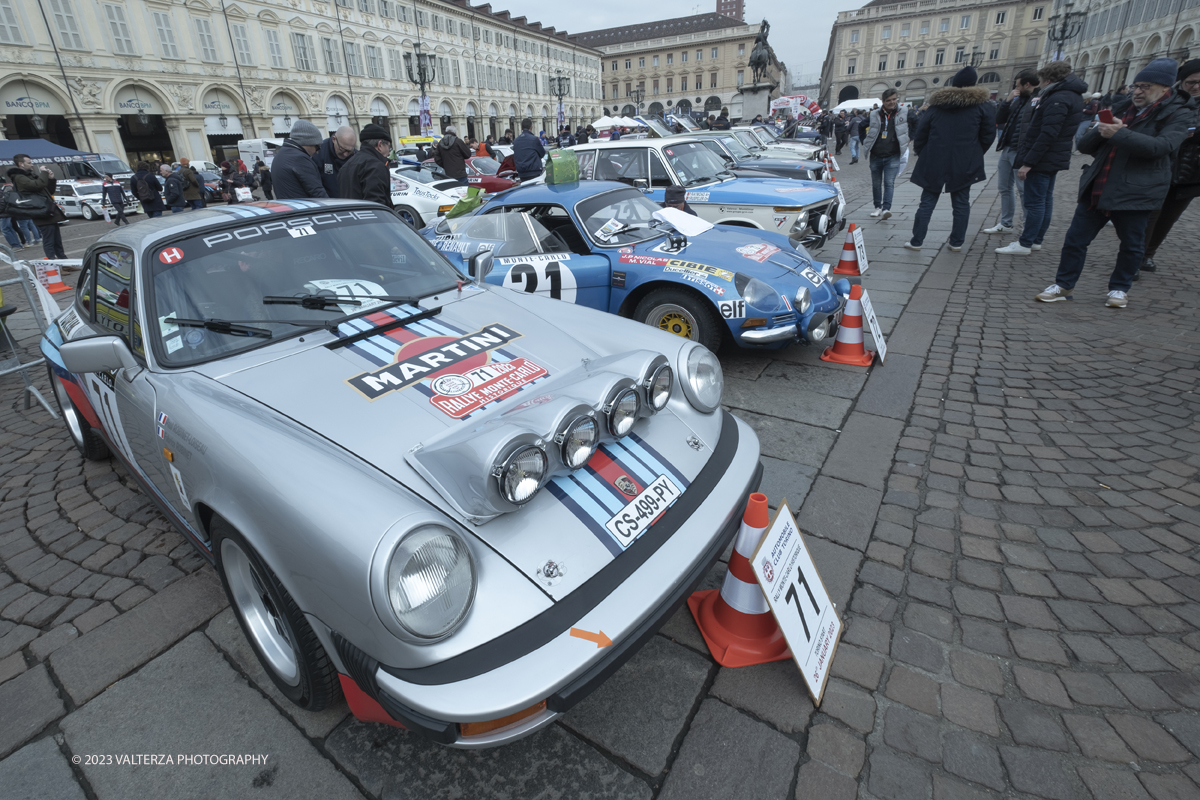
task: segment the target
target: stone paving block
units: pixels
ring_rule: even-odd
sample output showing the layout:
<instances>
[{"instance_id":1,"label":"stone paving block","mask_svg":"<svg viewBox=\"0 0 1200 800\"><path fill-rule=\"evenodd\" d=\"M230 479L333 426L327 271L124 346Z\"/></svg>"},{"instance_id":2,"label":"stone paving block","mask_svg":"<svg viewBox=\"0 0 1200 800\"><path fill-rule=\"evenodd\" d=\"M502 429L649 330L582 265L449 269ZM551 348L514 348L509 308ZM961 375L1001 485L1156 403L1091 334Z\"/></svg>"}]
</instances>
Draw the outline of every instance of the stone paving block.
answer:
<instances>
[{"instance_id":1,"label":"stone paving block","mask_svg":"<svg viewBox=\"0 0 1200 800\"><path fill-rule=\"evenodd\" d=\"M1005 681L999 665L995 660L973 653L965 651L953 650L950 654L950 663L953 676L960 683L995 694L1000 695L1004 693Z\"/></svg>"},{"instance_id":2,"label":"stone paving block","mask_svg":"<svg viewBox=\"0 0 1200 800\"><path fill-rule=\"evenodd\" d=\"M1025 629L1014 629L1009 631L1009 636L1017 655L1024 659L1046 663L1051 663L1065 666L1069 664L1069 660L1065 651L1053 635L1044 631Z\"/></svg>"},{"instance_id":3,"label":"stone paving block","mask_svg":"<svg viewBox=\"0 0 1200 800\"><path fill-rule=\"evenodd\" d=\"M77 704L86 702L122 676L165 650L193 629L206 621L227 605L225 596L214 574L200 574L183 579L129 612L110 621L65 646L51 656L51 663L61 683Z\"/></svg>"},{"instance_id":4,"label":"stone paving block","mask_svg":"<svg viewBox=\"0 0 1200 800\"><path fill-rule=\"evenodd\" d=\"M0 637L0 659L5 658L12 654L16 653L39 636L40 631L29 626L17 625Z\"/></svg>"},{"instance_id":5,"label":"stone paving block","mask_svg":"<svg viewBox=\"0 0 1200 800\"><path fill-rule=\"evenodd\" d=\"M1087 765L1078 767L1078 773L1096 800L1152 800L1145 790L1134 775L1128 772Z\"/></svg>"},{"instance_id":6,"label":"stone paving block","mask_svg":"<svg viewBox=\"0 0 1200 800\"><path fill-rule=\"evenodd\" d=\"M1158 716L1157 721L1169 732L1195 755L1200 758L1200 717L1194 714L1177 713Z\"/></svg>"},{"instance_id":7,"label":"stone paving block","mask_svg":"<svg viewBox=\"0 0 1200 800\"><path fill-rule=\"evenodd\" d=\"M76 779L71 767L52 737L47 737L26 746L0 762L0 786L4 786L4 797L8 800L85 800L86 795Z\"/></svg>"},{"instance_id":8,"label":"stone paving block","mask_svg":"<svg viewBox=\"0 0 1200 800\"><path fill-rule=\"evenodd\" d=\"M1045 708L1034 703L1018 700L1000 700L998 704L1003 720L1017 743L1044 749L1063 751L1068 749L1067 740L1062 728L1051 709Z\"/></svg>"},{"instance_id":9,"label":"stone paving block","mask_svg":"<svg viewBox=\"0 0 1200 800\"><path fill-rule=\"evenodd\" d=\"M938 682L902 666L895 666L889 677L885 693L888 698L933 716L939 716L939 686Z\"/></svg>"},{"instance_id":10,"label":"stone paving block","mask_svg":"<svg viewBox=\"0 0 1200 800\"><path fill-rule=\"evenodd\" d=\"M660 637L652 637L639 652L590 695L564 716L563 723L582 736L624 759L649 775L657 775L664 770L674 742L683 729L708 676L710 662L690 650Z\"/></svg>"},{"instance_id":11,"label":"stone paving block","mask_svg":"<svg viewBox=\"0 0 1200 800\"><path fill-rule=\"evenodd\" d=\"M819 468L833 445L837 435L833 430L812 426L751 412L742 412L737 415L753 428L758 436L763 455L786 461L796 461L810 467Z\"/></svg>"},{"instance_id":12,"label":"stone paving block","mask_svg":"<svg viewBox=\"0 0 1200 800\"><path fill-rule=\"evenodd\" d=\"M828 540L809 535L805 532L804 541L815 564L819 571L822 582L836 608L843 613L848 606L862 557L859 551Z\"/></svg>"},{"instance_id":13,"label":"stone paving block","mask_svg":"<svg viewBox=\"0 0 1200 800\"><path fill-rule=\"evenodd\" d=\"M785 733L795 733L805 730L813 713L813 706L804 683L793 661L787 660L735 669L721 668L711 690L712 695L769 723Z\"/></svg>"},{"instance_id":14,"label":"stone paving block","mask_svg":"<svg viewBox=\"0 0 1200 800\"><path fill-rule=\"evenodd\" d=\"M299 708L281 694L266 672L243 633L232 608L227 608L209 622L205 630L206 635L225 653L262 693L266 695L294 721L309 738L324 739L350 714L346 702L340 702L320 712L313 713Z\"/></svg>"},{"instance_id":15,"label":"stone paving block","mask_svg":"<svg viewBox=\"0 0 1200 800\"><path fill-rule=\"evenodd\" d=\"M1190 760L1188 752L1181 746L1179 742L1154 721L1128 714L1109 713L1105 717L1129 747L1142 759L1159 762L1174 763Z\"/></svg>"},{"instance_id":16,"label":"stone paving block","mask_svg":"<svg viewBox=\"0 0 1200 800\"><path fill-rule=\"evenodd\" d=\"M870 693L839 679L830 679L826 686L821 705L821 711L839 720L860 733L870 733L874 727L876 712L876 701Z\"/></svg>"},{"instance_id":17,"label":"stone paving block","mask_svg":"<svg viewBox=\"0 0 1200 800\"><path fill-rule=\"evenodd\" d=\"M923 634L903 628L897 628L893 635L891 647L891 654L894 659L913 665L930 672L939 672L942 668L944 663L943 648L942 644Z\"/></svg>"},{"instance_id":18,"label":"stone paving block","mask_svg":"<svg viewBox=\"0 0 1200 800\"><path fill-rule=\"evenodd\" d=\"M8 604L0 614L3 618L14 621L20 621L30 612L40 605L44 600L48 599L46 595L35 592L29 592L20 595L16 600Z\"/></svg>"},{"instance_id":19,"label":"stone paving block","mask_svg":"<svg viewBox=\"0 0 1200 800\"><path fill-rule=\"evenodd\" d=\"M933 773L933 800L998 800L999 795L989 790L968 784L953 777L939 773Z\"/></svg>"},{"instance_id":20,"label":"stone paving block","mask_svg":"<svg viewBox=\"0 0 1200 800\"><path fill-rule=\"evenodd\" d=\"M1009 656L1013 653L1005 629L991 624L969 619L960 619L960 625L962 632L962 644L966 647L984 653L1002 656Z\"/></svg>"},{"instance_id":21,"label":"stone paving block","mask_svg":"<svg viewBox=\"0 0 1200 800\"><path fill-rule=\"evenodd\" d=\"M858 795L858 784L855 778L837 772L820 761L812 760L803 765L799 770L798 785L802 787L805 793L814 797L820 797L824 800L855 800Z\"/></svg>"},{"instance_id":22,"label":"stone paving block","mask_svg":"<svg viewBox=\"0 0 1200 800\"><path fill-rule=\"evenodd\" d=\"M122 577L112 577L98 590L93 595L94 599L101 601L111 601L132 587L134 583L126 578Z\"/></svg>"},{"instance_id":23,"label":"stone paving block","mask_svg":"<svg viewBox=\"0 0 1200 800\"><path fill-rule=\"evenodd\" d=\"M1105 642L1120 656L1131 669L1141 672L1159 672L1169 670L1170 665L1142 641L1133 638L1112 636L1105 638Z\"/></svg>"},{"instance_id":24,"label":"stone paving block","mask_svg":"<svg viewBox=\"0 0 1200 800\"><path fill-rule=\"evenodd\" d=\"M245 796L291 798L301 796L361 798L359 791L262 697L229 666L209 640L197 632L59 723L71 751L77 754L106 752L187 754L216 752L267 755L267 763L236 765L185 765L189 790L212 798ZM181 768L120 769L85 764L81 767L98 798L165 797L177 790ZM163 698L169 698L171 713L163 713Z\"/></svg>"},{"instance_id":25,"label":"stone paving block","mask_svg":"<svg viewBox=\"0 0 1200 800\"><path fill-rule=\"evenodd\" d=\"M881 491L854 485L841 480L820 476L816 481L809 495L797 516L797 524L806 534L819 536L863 552L868 543L882 496Z\"/></svg>"},{"instance_id":26,"label":"stone paving block","mask_svg":"<svg viewBox=\"0 0 1200 800\"><path fill-rule=\"evenodd\" d=\"M808 732L807 753L811 758L816 759L848 776L857 776L864 763L866 748L865 743L857 737L832 724L819 724L812 727Z\"/></svg>"},{"instance_id":27,"label":"stone paving block","mask_svg":"<svg viewBox=\"0 0 1200 800\"><path fill-rule=\"evenodd\" d=\"M1076 714L1065 714L1062 719L1086 757L1119 763L1129 763L1135 760L1134 754L1130 751L1117 733L1103 718Z\"/></svg>"},{"instance_id":28,"label":"stone paving block","mask_svg":"<svg viewBox=\"0 0 1200 800\"><path fill-rule=\"evenodd\" d=\"M1000 595L999 600L1009 621L1022 626L1047 630L1058 630L1060 625L1051 613L1045 601L1037 599L1007 595Z\"/></svg>"},{"instance_id":29,"label":"stone paving block","mask_svg":"<svg viewBox=\"0 0 1200 800\"><path fill-rule=\"evenodd\" d=\"M957 586L952 589L952 594L957 610L963 614L980 617L997 621L1003 621L1005 617L996 594L962 586Z\"/></svg>"},{"instance_id":30,"label":"stone paving block","mask_svg":"<svg viewBox=\"0 0 1200 800\"><path fill-rule=\"evenodd\" d=\"M792 509L801 507L809 492L817 473L817 468L793 462L765 456L760 458L765 468L759 491L767 495L770 508L777 508L785 498Z\"/></svg>"},{"instance_id":31,"label":"stone paving block","mask_svg":"<svg viewBox=\"0 0 1200 800\"><path fill-rule=\"evenodd\" d=\"M9 680L24 672L27 668L24 655L18 652L12 654L7 657L0 660L0 684Z\"/></svg>"},{"instance_id":32,"label":"stone paving block","mask_svg":"<svg viewBox=\"0 0 1200 800\"><path fill-rule=\"evenodd\" d=\"M894 451L903 429L903 421L855 411L848 417L842 426L840 435L822 468L821 474L882 491L891 465L891 455Z\"/></svg>"},{"instance_id":33,"label":"stone paving block","mask_svg":"<svg viewBox=\"0 0 1200 800\"><path fill-rule=\"evenodd\" d=\"M968 735L956 730L948 729L944 734L943 764L947 772L973 782L1002 792L1006 787L1005 777L998 749L994 744L975 736Z\"/></svg>"},{"instance_id":34,"label":"stone paving block","mask_svg":"<svg viewBox=\"0 0 1200 800\"><path fill-rule=\"evenodd\" d=\"M995 702L991 696L948 682L941 685L941 705L943 717L958 725L997 738L1001 733L997 718Z\"/></svg>"},{"instance_id":35,"label":"stone paving block","mask_svg":"<svg viewBox=\"0 0 1200 800\"><path fill-rule=\"evenodd\" d=\"M1001 754L1012 784L1017 790L1052 800L1077 800L1085 796L1082 789L1072 777L1070 767L1062 755L1026 747L1002 747Z\"/></svg>"},{"instance_id":36,"label":"stone paving block","mask_svg":"<svg viewBox=\"0 0 1200 800\"><path fill-rule=\"evenodd\" d=\"M799 746L779 733L714 700L705 700L695 718L659 796L660 800L722 800L736 796L759 797L781 797L790 787L800 755Z\"/></svg>"},{"instance_id":37,"label":"stone paving block","mask_svg":"<svg viewBox=\"0 0 1200 800\"><path fill-rule=\"evenodd\" d=\"M0 758L3 758L44 729L47 725L65 714L65 706L44 665L38 664L22 674L0 685Z\"/></svg>"},{"instance_id":38,"label":"stone paving block","mask_svg":"<svg viewBox=\"0 0 1200 800\"><path fill-rule=\"evenodd\" d=\"M45 598L22 618L21 622L34 626L42 626L46 624L52 619L70 603L70 598L50 596Z\"/></svg>"},{"instance_id":39,"label":"stone paving block","mask_svg":"<svg viewBox=\"0 0 1200 800\"><path fill-rule=\"evenodd\" d=\"M877 688L884 668L884 660L877 653L842 642L837 649L831 668L831 675L843 678L873 691Z\"/></svg>"},{"instance_id":40,"label":"stone paving block","mask_svg":"<svg viewBox=\"0 0 1200 800\"><path fill-rule=\"evenodd\" d=\"M1145 711L1156 711L1173 710L1179 708L1179 704L1169 695L1150 677L1145 675L1125 673L1109 673L1107 676L1134 706Z\"/></svg>"},{"instance_id":41,"label":"stone paving block","mask_svg":"<svg viewBox=\"0 0 1200 800\"><path fill-rule=\"evenodd\" d=\"M923 800L930 795L930 776L929 765L914 758L897 754L885 748L875 748L870 757L870 775L868 785L870 791L874 796L891 800Z\"/></svg>"},{"instance_id":42,"label":"stone paving block","mask_svg":"<svg viewBox=\"0 0 1200 800\"><path fill-rule=\"evenodd\" d=\"M886 366L872 371L855 405L855 411L902 420L907 420L919 382L924 356L907 355L895 352L889 347L888 360Z\"/></svg>"},{"instance_id":43,"label":"stone paving block","mask_svg":"<svg viewBox=\"0 0 1200 800\"><path fill-rule=\"evenodd\" d=\"M43 661L53 652L79 636L78 630L71 624L63 624L44 634L29 645L30 651L39 661Z\"/></svg>"},{"instance_id":44,"label":"stone paving block","mask_svg":"<svg viewBox=\"0 0 1200 800\"><path fill-rule=\"evenodd\" d=\"M103 603L74 618L74 625L82 635L97 627L117 615L117 611L111 603Z\"/></svg>"},{"instance_id":45,"label":"stone paving block","mask_svg":"<svg viewBox=\"0 0 1200 800\"><path fill-rule=\"evenodd\" d=\"M883 733L884 742L891 748L908 753L929 762L939 763L942 759L941 727L937 718L917 712L900 705L893 705L885 711Z\"/></svg>"},{"instance_id":46,"label":"stone paving block","mask_svg":"<svg viewBox=\"0 0 1200 800\"><path fill-rule=\"evenodd\" d=\"M1183 800L1198 796L1197 785L1182 775L1141 773L1138 777L1155 800Z\"/></svg>"}]
</instances>

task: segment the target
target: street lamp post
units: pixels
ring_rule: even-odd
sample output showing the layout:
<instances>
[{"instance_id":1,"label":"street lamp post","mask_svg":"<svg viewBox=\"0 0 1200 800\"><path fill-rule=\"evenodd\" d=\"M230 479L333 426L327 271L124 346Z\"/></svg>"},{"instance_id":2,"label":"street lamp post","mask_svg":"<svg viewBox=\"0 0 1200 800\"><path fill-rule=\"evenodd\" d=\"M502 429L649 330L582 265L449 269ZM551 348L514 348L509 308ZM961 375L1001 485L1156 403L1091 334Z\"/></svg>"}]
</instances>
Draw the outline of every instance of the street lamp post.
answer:
<instances>
[{"instance_id":1,"label":"street lamp post","mask_svg":"<svg viewBox=\"0 0 1200 800\"><path fill-rule=\"evenodd\" d=\"M977 68L981 65L984 59L984 51L978 48L978 46L973 46L970 61L970 65Z\"/></svg>"},{"instance_id":2,"label":"street lamp post","mask_svg":"<svg viewBox=\"0 0 1200 800\"><path fill-rule=\"evenodd\" d=\"M413 45L415 54L415 66L413 53L404 53L404 59L407 75L410 82L418 85L420 89L420 105L419 109L421 136L432 136L432 122L426 89L427 85L433 82L435 74L434 60L432 56L422 52L422 46L419 42Z\"/></svg>"},{"instance_id":3,"label":"street lamp post","mask_svg":"<svg viewBox=\"0 0 1200 800\"><path fill-rule=\"evenodd\" d=\"M1056 42L1056 49L1052 60L1061 60L1064 55L1064 47L1065 43L1079 34L1083 26L1086 12L1073 10L1074 2L1067 2L1063 7L1063 11L1052 15L1048 21L1049 25L1047 32L1048 40Z\"/></svg>"},{"instance_id":4,"label":"street lamp post","mask_svg":"<svg viewBox=\"0 0 1200 800\"><path fill-rule=\"evenodd\" d=\"M633 100L635 107L635 115L640 114L642 102L645 96L645 89L639 86L639 87L632 90L629 95Z\"/></svg>"},{"instance_id":5,"label":"street lamp post","mask_svg":"<svg viewBox=\"0 0 1200 800\"><path fill-rule=\"evenodd\" d=\"M561 70L556 70L556 76L550 78L550 85L551 93L558 98L557 111L557 118L558 128L560 132L566 123L563 102L563 98L569 94L570 88L570 78L561 75Z\"/></svg>"}]
</instances>

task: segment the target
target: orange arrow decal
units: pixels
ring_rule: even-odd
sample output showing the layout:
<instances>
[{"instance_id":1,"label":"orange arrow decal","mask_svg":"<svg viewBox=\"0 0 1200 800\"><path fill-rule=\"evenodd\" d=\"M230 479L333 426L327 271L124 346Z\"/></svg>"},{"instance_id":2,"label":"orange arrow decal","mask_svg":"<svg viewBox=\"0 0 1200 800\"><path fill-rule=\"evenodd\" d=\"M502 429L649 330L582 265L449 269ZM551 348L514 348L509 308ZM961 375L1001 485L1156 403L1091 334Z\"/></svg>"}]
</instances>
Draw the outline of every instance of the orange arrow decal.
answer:
<instances>
[{"instance_id":1,"label":"orange arrow decal","mask_svg":"<svg viewBox=\"0 0 1200 800\"><path fill-rule=\"evenodd\" d=\"M596 633L572 627L570 630L570 635L579 638L594 642L596 643L598 648L612 645L612 640L601 631Z\"/></svg>"}]
</instances>

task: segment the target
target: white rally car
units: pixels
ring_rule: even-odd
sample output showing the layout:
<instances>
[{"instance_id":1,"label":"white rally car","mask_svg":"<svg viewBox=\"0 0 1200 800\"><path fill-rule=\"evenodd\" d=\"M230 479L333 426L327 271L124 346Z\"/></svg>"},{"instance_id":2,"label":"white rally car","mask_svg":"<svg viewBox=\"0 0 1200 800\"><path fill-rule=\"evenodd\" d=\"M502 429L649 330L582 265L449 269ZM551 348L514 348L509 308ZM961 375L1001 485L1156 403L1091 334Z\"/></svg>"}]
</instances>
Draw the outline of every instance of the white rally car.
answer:
<instances>
[{"instance_id":1,"label":"white rally car","mask_svg":"<svg viewBox=\"0 0 1200 800\"><path fill-rule=\"evenodd\" d=\"M468 187L460 184L457 180L449 178L437 167L404 163L391 170L391 198L397 214L417 230L450 210L459 199L466 195Z\"/></svg>"},{"instance_id":2,"label":"white rally car","mask_svg":"<svg viewBox=\"0 0 1200 800\"><path fill-rule=\"evenodd\" d=\"M70 179L57 181L53 200L69 218L81 216L86 220L94 220L103 217L103 207L106 201L103 192L103 184L101 180ZM138 203L128 190L124 190L125 202L125 213L129 215L138 212Z\"/></svg>"}]
</instances>

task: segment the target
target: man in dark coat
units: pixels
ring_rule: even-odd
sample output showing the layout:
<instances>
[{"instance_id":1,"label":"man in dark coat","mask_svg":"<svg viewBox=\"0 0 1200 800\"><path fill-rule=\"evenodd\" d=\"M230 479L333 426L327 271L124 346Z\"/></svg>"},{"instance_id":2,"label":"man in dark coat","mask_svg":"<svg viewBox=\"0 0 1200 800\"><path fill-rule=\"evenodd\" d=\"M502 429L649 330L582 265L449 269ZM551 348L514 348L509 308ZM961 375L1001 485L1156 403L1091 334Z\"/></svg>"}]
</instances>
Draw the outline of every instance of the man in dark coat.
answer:
<instances>
[{"instance_id":1,"label":"man in dark coat","mask_svg":"<svg viewBox=\"0 0 1200 800\"><path fill-rule=\"evenodd\" d=\"M309 121L301 119L294 123L290 133L276 153L271 166L272 183L276 199L329 198L328 194L312 156L316 152L322 141L319 130Z\"/></svg>"},{"instance_id":2,"label":"man in dark coat","mask_svg":"<svg viewBox=\"0 0 1200 800\"><path fill-rule=\"evenodd\" d=\"M165 209L161 196L161 184L156 176L152 174L150 162L140 160L137 165L137 170L130 180L130 187L134 195L140 202L148 218L160 217Z\"/></svg>"},{"instance_id":3,"label":"man in dark coat","mask_svg":"<svg viewBox=\"0 0 1200 800\"><path fill-rule=\"evenodd\" d=\"M269 200L274 199L273 192L273 185L269 169L261 158L257 158L254 165L255 175L264 194L264 199Z\"/></svg>"},{"instance_id":4,"label":"man in dark coat","mask_svg":"<svg viewBox=\"0 0 1200 800\"><path fill-rule=\"evenodd\" d=\"M393 208L391 197L391 177L387 165L387 158L392 149L391 134L382 126L371 122L359 132L360 149L342 166L339 176L339 196L348 199L360 199L377 202L389 208ZM464 151L466 146L457 141Z\"/></svg>"},{"instance_id":5,"label":"man in dark coat","mask_svg":"<svg viewBox=\"0 0 1200 800\"><path fill-rule=\"evenodd\" d=\"M672 185L665 189L663 208L673 208L698 217L697 213L686 201L686 190L681 186Z\"/></svg>"},{"instance_id":6,"label":"man in dark coat","mask_svg":"<svg viewBox=\"0 0 1200 800\"><path fill-rule=\"evenodd\" d=\"M1006 102L1000 104L997 109L996 120L997 126L1003 126L997 138L997 151L1001 153L997 169L997 181L1001 204L1000 220L996 226L983 230L989 234L1011 234L1014 229L1015 196L1023 197L1023 185L1016 175L1017 167L1015 161L1020 140L1023 110L1028 107L1039 82L1036 70L1028 69L1018 74L1015 87Z\"/></svg>"},{"instance_id":7,"label":"man in dark coat","mask_svg":"<svg viewBox=\"0 0 1200 800\"><path fill-rule=\"evenodd\" d=\"M332 198L339 197L339 174L341 169L355 152L356 138L353 129L348 125L342 125L333 135L322 141L313 158L328 196Z\"/></svg>"},{"instance_id":8,"label":"man in dark coat","mask_svg":"<svg viewBox=\"0 0 1200 800\"><path fill-rule=\"evenodd\" d=\"M723 107L720 113L712 125L712 130L730 130L732 126L728 116L728 110Z\"/></svg>"},{"instance_id":9,"label":"man in dark coat","mask_svg":"<svg viewBox=\"0 0 1200 800\"><path fill-rule=\"evenodd\" d=\"M201 189L201 180L197 173L190 165L190 160L185 157L180 159L179 177L183 185L183 196L186 203L193 209L204 209L203 195Z\"/></svg>"},{"instance_id":10,"label":"man in dark coat","mask_svg":"<svg viewBox=\"0 0 1200 800\"><path fill-rule=\"evenodd\" d=\"M834 126L836 141L836 148L835 155L840 155L847 141L847 126L846 113L842 110L834 120Z\"/></svg>"},{"instance_id":11,"label":"man in dark coat","mask_svg":"<svg viewBox=\"0 0 1200 800\"><path fill-rule=\"evenodd\" d=\"M1147 272L1156 272L1156 265L1153 257L1173 226L1194 198L1200 195L1200 138L1195 135L1195 121L1176 157L1169 191L1160 209L1151 213L1146 229L1146 248L1141 269ZM1193 59L1183 64L1178 73L1178 90L1193 97L1196 103L1200 103L1200 59Z\"/></svg>"},{"instance_id":12,"label":"man in dark coat","mask_svg":"<svg viewBox=\"0 0 1200 800\"><path fill-rule=\"evenodd\" d=\"M57 180L51 171L44 164L35 171L30 155L18 154L14 156L14 166L8 170L7 174L16 192L42 195L50 199L51 213L45 217L36 217L31 220L41 234L44 256L50 259L65 259L66 255L63 245L58 223L66 220L65 213L53 201Z\"/></svg>"},{"instance_id":13,"label":"man in dark coat","mask_svg":"<svg viewBox=\"0 0 1200 800\"><path fill-rule=\"evenodd\" d=\"M1075 135L1081 118L1084 103L1082 95L1087 89L1087 84L1078 76L1072 73L1070 64L1065 61L1053 61L1039 69L1040 92L1029 120L1022 130L1016 161L1018 177L1024 184L1024 225L1018 241L997 249L997 253L1009 255L1028 255L1035 249L1039 249L1052 218L1054 187L1057 173L1070 167Z\"/></svg>"},{"instance_id":14,"label":"man in dark coat","mask_svg":"<svg viewBox=\"0 0 1200 800\"><path fill-rule=\"evenodd\" d=\"M163 200L165 205L171 209L173 214L183 212L186 208L183 190L183 183L178 173L174 172L168 164L160 165L160 173L164 186Z\"/></svg>"},{"instance_id":15,"label":"man in dark coat","mask_svg":"<svg viewBox=\"0 0 1200 800\"><path fill-rule=\"evenodd\" d=\"M857 163L859 159L859 154L862 141L860 134L863 124L863 118L856 109L852 113L847 124L847 128L851 157L851 164Z\"/></svg>"},{"instance_id":16,"label":"man in dark coat","mask_svg":"<svg viewBox=\"0 0 1200 800\"><path fill-rule=\"evenodd\" d=\"M1079 150L1095 159L1083 172L1075 214L1066 234L1054 284L1035 296L1036 301L1053 302L1069 299L1082 271L1090 243L1110 221L1120 241L1115 267L1109 279L1106 307L1126 308L1129 289L1144 254L1146 224L1151 213L1161 207L1171 185L1172 161L1195 122L1197 102L1189 93L1172 90L1179 65L1171 58L1154 59L1136 75L1128 101L1113 105L1114 123L1100 123L1084 135Z\"/></svg>"},{"instance_id":17,"label":"man in dark coat","mask_svg":"<svg viewBox=\"0 0 1200 800\"><path fill-rule=\"evenodd\" d=\"M123 222L127 225L131 224L124 214L125 198L124 190L120 183L115 180L111 174L107 174L103 182L102 194L104 198L102 206L112 206L115 216L114 223L117 227Z\"/></svg>"},{"instance_id":18,"label":"man in dark coat","mask_svg":"<svg viewBox=\"0 0 1200 800\"><path fill-rule=\"evenodd\" d=\"M521 123L522 132L517 138L513 146L515 167L517 171L519 179L523 181L532 179L541 175L543 171L543 160L546 155L546 150L539 138L532 133L532 119L526 118Z\"/></svg>"},{"instance_id":19,"label":"man in dark coat","mask_svg":"<svg viewBox=\"0 0 1200 800\"><path fill-rule=\"evenodd\" d=\"M954 75L949 86L936 90L930 95L927 109L920 115L916 133L913 138L914 152L919 158L910 181L924 189L914 222L912 239L903 246L919 251L924 241L932 214L943 191L951 195L953 222L948 244L950 251L962 250L970 213L970 186L985 179L983 156L995 139L995 107L990 101L990 91L976 86L977 74L973 67L967 66Z\"/></svg>"},{"instance_id":20,"label":"man in dark coat","mask_svg":"<svg viewBox=\"0 0 1200 800\"><path fill-rule=\"evenodd\" d=\"M456 136L456 130L455 126L449 126L442 137L434 148L433 157L449 177L456 179L463 185L467 185L467 169L465 163L473 154L463 141Z\"/></svg>"}]
</instances>

